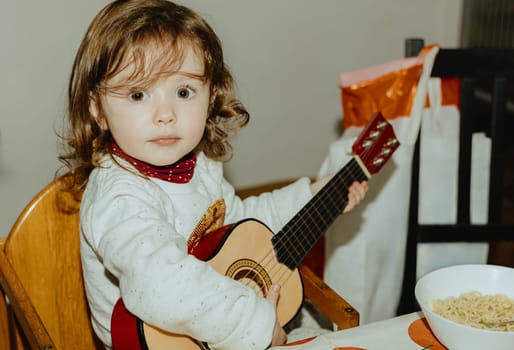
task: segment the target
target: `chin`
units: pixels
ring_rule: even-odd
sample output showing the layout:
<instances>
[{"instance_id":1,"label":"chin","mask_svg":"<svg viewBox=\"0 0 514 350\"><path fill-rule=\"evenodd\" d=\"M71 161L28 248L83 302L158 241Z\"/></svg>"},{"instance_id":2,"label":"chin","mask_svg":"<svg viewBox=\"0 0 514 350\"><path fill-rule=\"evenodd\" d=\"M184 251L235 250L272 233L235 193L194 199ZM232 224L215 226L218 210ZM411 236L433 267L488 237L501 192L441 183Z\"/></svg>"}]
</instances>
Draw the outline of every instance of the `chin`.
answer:
<instances>
[{"instance_id":1,"label":"chin","mask_svg":"<svg viewBox=\"0 0 514 350\"><path fill-rule=\"evenodd\" d=\"M149 164L156 167L163 167L168 166L176 162L174 161L169 162L165 161L166 162L146 162Z\"/></svg>"},{"instance_id":2,"label":"chin","mask_svg":"<svg viewBox=\"0 0 514 350\"><path fill-rule=\"evenodd\" d=\"M157 154L153 154L153 157L148 157L144 160L143 161L150 165L159 167L166 166L176 163L180 158L173 157L168 154L163 154L159 155Z\"/></svg>"},{"instance_id":3,"label":"chin","mask_svg":"<svg viewBox=\"0 0 514 350\"><path fill-rule=\"evenodd\" d=\"M174 158L172 159L158 160L146 162L149 164L159 167L168 166L173 164L177 162L180 159L176 159Z\"/></svg>"}]
</instances>

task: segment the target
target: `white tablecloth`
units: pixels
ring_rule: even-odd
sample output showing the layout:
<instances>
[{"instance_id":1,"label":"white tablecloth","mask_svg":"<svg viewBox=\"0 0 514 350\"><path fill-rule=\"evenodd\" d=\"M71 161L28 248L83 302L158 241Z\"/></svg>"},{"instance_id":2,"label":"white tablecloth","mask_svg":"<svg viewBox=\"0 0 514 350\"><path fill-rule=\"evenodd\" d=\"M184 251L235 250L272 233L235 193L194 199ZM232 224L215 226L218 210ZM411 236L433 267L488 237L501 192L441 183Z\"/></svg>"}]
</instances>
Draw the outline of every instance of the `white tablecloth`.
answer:
<instances>
[{"instance_id":1,"label":"white tablecloth","mask_svg":"<svg viewBox=\"0 0 514 350\"><path fill-rule=\"evenodd\" d=\"M302 344L273 347L272 350L382 350L386 349L395 350L448 350L440 344L430 330L421 312L416 312L382 321L367 324L362 326L322 335Z\"/></svg>"}]
</instances>

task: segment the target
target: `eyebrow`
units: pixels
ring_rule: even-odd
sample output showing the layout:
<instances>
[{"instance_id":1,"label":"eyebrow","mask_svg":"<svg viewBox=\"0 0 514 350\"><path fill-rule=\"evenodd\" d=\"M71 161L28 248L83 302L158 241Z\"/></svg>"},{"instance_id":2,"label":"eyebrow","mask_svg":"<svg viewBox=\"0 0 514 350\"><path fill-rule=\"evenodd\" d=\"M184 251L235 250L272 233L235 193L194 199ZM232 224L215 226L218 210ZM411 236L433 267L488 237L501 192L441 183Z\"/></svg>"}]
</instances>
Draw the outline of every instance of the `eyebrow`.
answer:
<instances>
[{"instance_id":1,"label":"eyebrow","mask_svg":"<svg viewBox=\"0 0 514 350\"><path fill-rule=\"evenodd\" d=\"M204 74L193 73L191 72L178 71L173 75L179 75L188 78L196 80L199 80L204 82L208 81L208 80Z\"/></svg>"}]
</instances>

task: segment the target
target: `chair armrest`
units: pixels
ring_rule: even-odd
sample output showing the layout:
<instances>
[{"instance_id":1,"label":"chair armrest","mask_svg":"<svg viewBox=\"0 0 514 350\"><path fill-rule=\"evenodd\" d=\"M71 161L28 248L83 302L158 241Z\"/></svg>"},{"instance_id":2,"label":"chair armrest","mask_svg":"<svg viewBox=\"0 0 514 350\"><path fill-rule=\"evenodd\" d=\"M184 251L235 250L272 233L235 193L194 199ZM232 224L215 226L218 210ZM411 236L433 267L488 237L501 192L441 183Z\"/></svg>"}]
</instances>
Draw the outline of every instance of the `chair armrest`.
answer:
<instances>
[{"instance_id":1,"label":"chair armrest","mask_svg":"<svg viewBox=\"0 0 514 350\"><path fill-rule=\"evenodd\" d=\"M338 330L359 326L359 314L357 310L325 283L306 266L301 266L299 270L302 277L305 296L309 300L336 325Z\"/></svg>"},{"instance_id":2,"label":"chair armrest","mask_svg":"<svg viewBox=\"0 0 514 350\"><path fill-rule=\"evenodd\" d=\"M22 330L23 334L26 338L29 344L31 349L42 349L46 350L55 349L55 345L43 324L35 308L25 290L22 284L19 280L13 268L4 252L2 243L0 251L0 286L7 297L10 305Z\"/></svg>"}]
</instances>

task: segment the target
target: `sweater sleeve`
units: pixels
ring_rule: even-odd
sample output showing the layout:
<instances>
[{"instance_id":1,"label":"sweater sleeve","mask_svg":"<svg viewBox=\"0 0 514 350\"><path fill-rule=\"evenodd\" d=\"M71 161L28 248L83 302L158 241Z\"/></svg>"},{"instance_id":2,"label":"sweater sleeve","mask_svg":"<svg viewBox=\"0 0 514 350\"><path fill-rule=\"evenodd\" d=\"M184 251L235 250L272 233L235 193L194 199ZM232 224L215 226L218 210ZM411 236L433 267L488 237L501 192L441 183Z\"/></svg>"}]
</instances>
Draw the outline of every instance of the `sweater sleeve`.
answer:
<instances>
[{"instance_id":1,"label":"sweater sleeve","mask_svg":"<svg viewBox=\"0 0 514 350\"><path fill-rule=\"evenodd\" d=\"M213 349L239 350L244 349L263 349L270 343L275 317L274 309L268 301L258 296L249 288L217 272L207 263L187 254L185 239L179 234L166 218L168 214L160 201L158 190L141 179L135 182L133 174L102 179L95 184L88 184L88 192L81 209L81 222L84 239L110 274L116 278L119 284L119 292L127 308L145 322L171 332L185 334L202 341L208 342ZM85 278L89 277L85 268Z\"/></svg>"},{"instance_id":2,"label":"sweater sleeve","mask_svg":"<svg viewBox=\"0 0 514 350\"><path fill-rule=\"evenodd\" d=\"M233 223L243 219L250 218L258 219L264 223L275 233L283 227L313 196L310 187L310 179L306 177L301 178L291 184L270 192L266 192L256 196L249 197L243 200L236 195L234 187L224 178L222 164L218 162L207 159L202 153L199 157L201 160L197 166L201 173L209 175L202 178L207 192L212 196L212 201L223 197L227 207L225 223Z\"/></svg>"},{"instance_id":3,"label":"sweater sleeve","mask_svg":"<svg viewBox=\"0 0 514 350\"><path fill-rule=\"evenodd\" d=\"M235 222L242 219L249 218L257 219L263 222L275 233L279 231L312 197L312 193L310 189L310 180L307 178L301 178L295 182L279 189L263 193L257 196L252 196L242 200L236 195L228 182L223 184L225 201L227 202L227 219L231 222Z\"/></svg>"}]
</instances>

